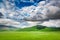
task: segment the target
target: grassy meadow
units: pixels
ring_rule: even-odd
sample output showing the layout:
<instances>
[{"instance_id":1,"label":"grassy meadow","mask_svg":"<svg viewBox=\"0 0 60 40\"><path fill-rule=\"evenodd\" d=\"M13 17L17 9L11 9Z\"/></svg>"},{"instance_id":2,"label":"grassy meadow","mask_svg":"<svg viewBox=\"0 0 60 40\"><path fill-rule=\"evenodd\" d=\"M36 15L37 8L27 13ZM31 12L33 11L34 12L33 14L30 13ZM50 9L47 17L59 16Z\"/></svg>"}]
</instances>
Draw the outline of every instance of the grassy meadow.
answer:
<instances>
[{"instance_id":1,"label":"grassy meadow","mask_svg":"<svg viewBox=\"0 0 60 40\"><path fill-rule=\"evenodd\" d=\"M26 28L20 29L22 28L14 29L15 28L11 29L6 29L0 30L0 40L60 40L60 28L48 28L44 26L33 26L35 27Z\"/></svg>"},{"instance_id":2,"label":"grassy meadow","mask_svg":"<svg viewBox=\"0 0 60 40\"><path fill-rule=\"evenodd\" d=\"M60 32L59 31L57 32L46 32L34 31L29 31L31 32L25 31L18 32L16 31L3 31L5 32L0 32L0 40L60 40Z\"/></svg>"}]
</instances>

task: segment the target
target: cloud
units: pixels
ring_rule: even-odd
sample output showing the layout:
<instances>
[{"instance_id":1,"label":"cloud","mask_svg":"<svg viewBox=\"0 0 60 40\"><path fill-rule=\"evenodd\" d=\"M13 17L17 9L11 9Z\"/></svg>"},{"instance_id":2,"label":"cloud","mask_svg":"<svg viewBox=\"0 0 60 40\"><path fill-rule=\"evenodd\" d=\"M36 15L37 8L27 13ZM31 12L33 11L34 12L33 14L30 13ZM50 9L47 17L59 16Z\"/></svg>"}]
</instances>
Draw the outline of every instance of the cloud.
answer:
<instances>
[{"instance_id":1,"label":"cloud","mask_svg":"<svg viewBox=\"0 0 60 40\"><path fill-rule=\"evenodd\" d=\"M27 27L26 26L33 26L33 25L38 25L40 23L41 25L45 25L45 26L51 26L52 24L53 26L57 26L58 25L58 23L60 23L60 22L57 22L60 21L60 0L46 0L46 1L42 1L38 3L37 6L32 5L32 6L24 7L20 9L18 7L16 7L14 3L10 3L9 1L4 1L4 3L1 4L0 12L4 14L4 17L6 17L8 19L14 20L13 25L17 26L17 25L14 24L15 21L19 23L19 25L18 26L22 26L21 28ZM54 25L55 23L56 22L56 25ZM14 4L14 5L11 5L11 4ZM35 21L35 22L32 22L32 21ZM4 24L3 22L0 22ZM48 23L48 25L45 24ZM6 5L5 7L4 5ZM7 20L6 22L8 22ZM12 21L9 21L12 22ZM40 22L37 21L40 21ZM29 21L27 22L27 21ZM34 24L32 25L32 24ZM5 4L4 3L5 3ZM56 21L57 20L57 21ZM40 23L41 22L41 23ZM9 23L8 23L9 24ZM10 23L11 24L11 23Z\"/></svg>"},{"instance_id":2,"label":"cloud","mask_svg":"<svg viewBox=\"0 0 60 40\"><path fill-rule=\"evenodd\" d=\"M55 19L57 20L52 20L46 21L39 25L43 25L49 27L60 27L60 19Z\"/></svg>"},{"instance_id":3,"label":"cloud","mask_svg":"<svg viewBox=\"0 0 60 40\"><path fill-rule=\"evenodd\" d=\"M34 2L34 0L21 0L19 1L26 2Z\"/></svg>"},{"instance_id":4,"label":"cloud","mask_svg":"<svg viewBox=\"0 0 60 40\"><path fill-rule=\"evenodd\" d=\"M48 2L46 5L44 1L40 2L40 4L38 3L37 7L34 8L35 10L32 9L33 11L30 14L33 14L33 15L31 15L30 17L25 18L26 21L44 21L42 22L42 25L45 25L45 26L55 26L55 27L60 27L60 25L59 24L60 22L59 21L60 21L60 0L57 0L57 1L56 0L50 0L50 2ZM29 13L30 11L28 11ZM49 20L48 22L47 20ZM28 9L29 9L29 6ZM56 24L55 24L56 21ZM42 3L44 3L42 4ZM43 4L44 4L44 5ZM33 13L32 13L33 12ZM50 21L51 20L51 21ZM46 24L47 24L47 25Z\"/></svg>"},{"instance_id":5,"label":"cloud","mask_svg":"<svg viewBox=\"0 0 60 40\"><path fill-rule=\"evenodd\" d=\"M42 20L46 20L46 19L59 19L60 18L60 8L56 6L54 6L48 3L49 5L48 5L47 4L43 6L43 4L40 3L40 6L38 6L33 9L33 6L32 9L29 6L28 9L26 10L26 8L25 9L26 11L24 11L24 9L23 10L24 12L27 12L28 14L30 14L30 17L29 18L27 17L27 18L25 18L25 20L31 20L31 21L34 20L34 21L37 21L38 20L42 21ZM28 9L32 10L31 12ZM30 13L29 12L30 12Z\"/></svg>"},{"instance_id":6,"label":"cloud","mask_svg":"<svg viewBox=\"0 0 60 40\"><path fill-rule=\"evenodd\" d=\"M6 25L9 26L14 26L17 27L15 26L20 27L19 24L20 26L20 23L13 20L7 19L0 19L0 24Z\"/></svg>"},{"instance_id":7,"label":"cloud","mask_svg":"<svg viewBox=\"0 0 60 40\"><path fill-rule=\"evenodd\" d=\"M0 22L0 26L2 24L7 26L11 26L19 28L21 28L31 27L35 25L39 22L35 22L25 21L21 23L10 19L2 19L1 17ZM34 25L33 25L33 24L34 24Z\"/></svg>"}]
</instances>

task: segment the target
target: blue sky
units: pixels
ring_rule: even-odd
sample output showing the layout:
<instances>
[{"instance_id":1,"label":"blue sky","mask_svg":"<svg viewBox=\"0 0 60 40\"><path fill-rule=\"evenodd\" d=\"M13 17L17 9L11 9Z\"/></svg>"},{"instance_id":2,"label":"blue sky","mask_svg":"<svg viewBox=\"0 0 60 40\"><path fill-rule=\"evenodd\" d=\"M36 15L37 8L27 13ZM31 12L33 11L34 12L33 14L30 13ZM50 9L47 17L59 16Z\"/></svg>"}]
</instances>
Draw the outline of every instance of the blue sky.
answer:
<instances>
[{"instance_id":1,"label":"blue sky","mask_svg":"<svg viewBox=\"0 0 60 40\"><path fill-rule=\"evenodd\" d=\"M21 0L23 1L19 0L15 0L16 7L17 6L20 8L26 6L27 6L35 5L39 2L44 0L33 0L33 2L32 2L29 0ZM1 3L3 1L1 0L0 0ZM12 2L11 0L9 1Z\"/></svg>"},{"instance_id":2,"label":"blue sky","mask_svg":"<svg viewBox=\"0 0 60 40\"><path fill-rule=\"evenodd\" d=\"M21 7L19 8L26 6L37 5L38 1L39 2L43 0L32 0L35 2L31 2L25 1L27 2L20 1L20 3L17 2L19 1L16 1L16 6Z\"/></svg>"}]
</instances>

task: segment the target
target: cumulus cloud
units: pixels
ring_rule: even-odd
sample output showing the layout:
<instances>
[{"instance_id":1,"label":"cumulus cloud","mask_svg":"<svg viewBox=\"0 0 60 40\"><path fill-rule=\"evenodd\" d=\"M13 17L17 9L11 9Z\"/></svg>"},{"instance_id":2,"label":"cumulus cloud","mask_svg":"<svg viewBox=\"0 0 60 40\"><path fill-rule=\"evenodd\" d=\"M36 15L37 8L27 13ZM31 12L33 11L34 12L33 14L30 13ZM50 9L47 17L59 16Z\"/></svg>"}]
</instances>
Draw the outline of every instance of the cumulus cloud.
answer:
<instances>
[{"instance_id":1,"label":"cumulus cloud","mask_svg":"<svg viewBox=\"0 0 60 40\"><path fill-rule=\"evenodd\" d=\"M15 26L20 27L19 24L20 26L20 23L13 20L7 19L0 19L0 24L6 25L9 26L14 26L17 27Z\"/></svg>"},{"instance_id":2,"label":"cumulus cloud","mask_svg":"<svg viewBox=\"0 0 60 40\"><path fill-rule=\"evenodd\" d=\"M38 3L35 7L33 4L32 6L24 7L20 9L18 7L16 7L14 3L11 4L9 1L5 1L1 4L1 6L0 6L1 8L0 8L0 12L3 13L4 17L7 19L16 20L13 22L13 25L16 25L14 24L15 21L17 22L19 22L19 26L23 26L22 28L28 26L38 25L40 23L41 25L45 25L45 26L60 26L59 24L60 23L59 21L60 21L60 0L46 0L46 1L42 1ZM8 24L10 23L10 24L12 24L9 22ZM45 24L48 23L48 25ZM7 20L6 22L8 22ZM33 23L32 21L34 21ZM39 23L38 21L40 21ZM3 23L2 21L1 23ZM6 3L4 4L4 3ZM57 23L55 24L55 23ZM34 24L32 25L32 24ZM13 4L13 5L12 4ZM28 21L28 22L27 22ZM16 26L17 26L17 25Z\"/></svg>"},{"instance_id":3,"label":"cumulus cloud","mask_svg":"<svg viewBox=\"0 0 60 40\"><path fill-rule=\"evenodd\" d=\"M45 23L39 24L42 25L49 27L60 27L60 19L56 20L58 19L54 20L51 20L43 22Z\"/></svg>"},{"instance_id":4,"label":"cumulus cloud","mask_svg":"<svg viewBox=\"0 0 60 40\"><path fill-rule=\"evenodd\" d=\"M31 26L37 25L38 22L32 22L26 21L21 23L10 19L2 19L1 17L0 22L0 26L2 24L7 26L11 26L19 28L31 27L33 27ZM35 25L33 25L33 24L34 24Z\"/></svg>"},{"instance_id":5,"label":"cumulus cloud","mask_svg":"<svg viewBox=\"0 0 60 40\"><path fill-rule=\"evenodd\" d=\"M50 4L49 3L43 6L43 4L41 5L41 3L40 3L40 6L38 6L35 8L35 10L32 9L33 10L31 13L31 14L34 14L34 16L33 15L31 15L31 18L28 19L27 17L26 20L45 20L45 19L55 19L56 18L57 19L57 18L60 18L60 8L56 6L54 6L52 4ZM43 2L44 3L44 2ZM49 4L49 5L48 4ZM29 8L28 8L29 9ZM33 13L32 13L33 12ZM33 17L32 17L33 16Z\"/></svg>"},{"instance_id":6,"label":"cumulus cloud","mask_svg":"<svg viewBox=\"0 0 60 40\"><path fill-rule=\"evenodd\" d=\"M21 0L19 1L26 2L34 2L34 0Z\"/></svg>"},{"instance_id":7,"label":"cumulus cloud","mask_svg":"<svg viewBox=\"0 0 60 40\"><path fill-rule=\"evenodd\" d=\"M44 21L42 24L42 25L45 25L45 26L55 26L55 27L60 27L59 23L60 23L59 21L60 21L60 0L50 0L50 1L48 0L48 1L42 1L42 2L40 2L40 4L38 3L37 7L35 8L36 9L31 12L32 14L34 14L34 16L33 15L31 15L31 17L29 18L24 19L28 21ZM47 4L45 2L48 2ZM47 20L49 20L48 22ZM48 1L49 1L49 2ZM32 13L33 12L33 13ZM51 21L50 20L51 20ZM46 21L47 21L47 22ZM48 23L48 24L47 24ZM55 23L56 23L56 24ZM46 24L47 24L47 25Z\"/></svg>"}]
</instances>

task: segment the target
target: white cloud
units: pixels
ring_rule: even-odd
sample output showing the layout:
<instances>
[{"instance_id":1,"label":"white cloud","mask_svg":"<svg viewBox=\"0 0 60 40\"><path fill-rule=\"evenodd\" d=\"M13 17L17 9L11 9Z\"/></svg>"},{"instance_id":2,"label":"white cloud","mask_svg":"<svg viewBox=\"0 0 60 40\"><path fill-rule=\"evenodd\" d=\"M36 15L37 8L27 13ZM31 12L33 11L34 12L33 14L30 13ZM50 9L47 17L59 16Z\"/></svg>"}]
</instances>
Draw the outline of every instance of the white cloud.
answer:
<instances>
[{"instance_id":1,"label":"white cloud","mask_svg":"<svg viewBox=\"0 0 60 40\"><path fill-rule=\"evenodd\" d=\"M43 6L44 3L46 3L43 1L43 2L41 2L37 5L37 7L35 7L35 10L33 10L33 13L31 12L31 14L34 14L34 15L31 15L31 17L30 18L26 18L28 20L32 21L32 20L45 20L45 19L49 19L50 20L50 19L54 19L54 21L52 20L51 21L47 21L48 22L44 21L42 24L42 25L45 25L45 26L56 26L56 27L60 27L59 23L60 23L59 21L60 21L60 20L56 21L55 19L60 19L60 12L59 11L60 11L60 6L59 5L60 5L60 3L58 3L58 1L55 0L52 0L48 3ZM39 14L40 17L37 17L38 15L37 13L41 13ZM26 11L28 14L30 11L28 11L28 12ZM58 5L56 3L58 3ZM46 23L48 23L47 25ZM29 9L29 6L28 9ZM32 18L35 18L35 19ZM23 10L25 10L23 9ZM41 18L41 17L43 17ZM59 0L60 1L60 0ZM42 3L43 3L43 4ZM32 10L32 9L31 9ZM56 21L56 22L55 22ZM56 23L56 24L55 24Z\"/></svg>"},{"instance_id":2,"label":"white cloud","mask_svg":"<svg viewBox=\"0 0 60 40\"><path fill-rule=\"evenodd\" d=\"M34 0L19 0L22 2L34 2Z\"/></svg>"},{"instance_id":3,"label":"white cloud","mask_svg":"<svg viewBox=\"0 0 60 40\"><path fill-rule=\"evenodd\" d=\"M48 1L42 1L42 2L39 2L37 6L28 6L28 7L23 7L24 8L18 9L18 10L15 10L16 7L15 7L15 5L9 5L9 2L7 1L7 4L6 1L5 1L6 6L0 8L0 12L4 13L5 17L8 12L8 17L10 17L10 18L13 17L13 18L18 19L18 20L23 19L24 20L25 19L33 21L32 20L38 21L37 20L41 20L42 21L43 20L49 19L50 20L52 18L52 19L57 19L57 18L60 19L60 12L59 11L60 11L60 2L59 2L60 0L59 1L56 1L56 0L48 0ZM22 25L22 27L26 27L26 26L33 26L33 25L37 25L39 22L36 23L35 22L24 22L24 21L23 22L20 22L21 23L21 25L20 24L18 24L19 27ZM51 25L54 25L56 20L51 22L51 21L47 21L47 22L45 21L43 22L43 25L46 25L47 26L46 23L48 23L48 25L50 24L50 27ZM15 21L13 23L11 23L7 21L5 21L8 22L8 25L13 24L14 26L17 26L17 25L15 25ZM58 25L58 21L57 21L57 24L55 26ZM4 24L3 22L0 22ZM11 22L12 22L12 19ZM19 15L17 16L17 15ZM32 24L34 24L32 25ZM48 1L49 1L49 2ZM47 2L47 3L46 2ZM12 3L13 4L13 3ZM2 5L3 5L3 4ZM14 20L14 19L13 19ZM16 20L17 21L17 20ZM22 20L21 20L22 21ZM18 22L19 23L19 22ZM59 22L60 23L60 22ZM28 25L27 25L28 24Z\"/></svg>"},{"instance_id":4,"label":"white cloud","mask_svg":"<svg viewBox=\"0 0 60 40\"><path fill-rule=\"evenodd\" d=\"M0 24L6 25L9 26L21 27L19 26L20 24L20 23L13 20L7 19L0 19Z\"/></svg>"},{"instance_id":5,"label":"white cloud","mask_svg":"<svg viewBox=\"0 0 60 40\"><path fill-rule=\"evenodd\" d=\"M60 27L60 19L56 20L52 20L46 21L39 25L41 25L49 27Z\"/></svg>"},{"instance_id":6,"label":"white cloud","mask_svg":"<svg viewBox=\"0 0 60 40\"><path fill-rule=\"evenodd\" d=\"M42 1L38 3L38 6L44 6L46 3L46 1Z\"/></svg>"},{"instance_id":7,"label":"white cloud","mask_svg":"<svg viewBox=\"0 0 60 40\"><path fill-rule=\"evenodd\" d=\"M27 21L21 23L13 20L7 19L0 19L0 24L7 25L7 26L11 26L19 28L31 27L37 24L39 22L35 22Z\"/></svg>"}]
</instances>

